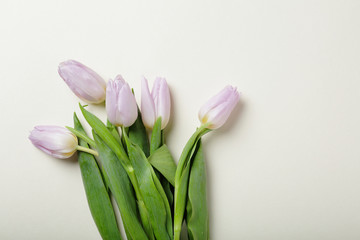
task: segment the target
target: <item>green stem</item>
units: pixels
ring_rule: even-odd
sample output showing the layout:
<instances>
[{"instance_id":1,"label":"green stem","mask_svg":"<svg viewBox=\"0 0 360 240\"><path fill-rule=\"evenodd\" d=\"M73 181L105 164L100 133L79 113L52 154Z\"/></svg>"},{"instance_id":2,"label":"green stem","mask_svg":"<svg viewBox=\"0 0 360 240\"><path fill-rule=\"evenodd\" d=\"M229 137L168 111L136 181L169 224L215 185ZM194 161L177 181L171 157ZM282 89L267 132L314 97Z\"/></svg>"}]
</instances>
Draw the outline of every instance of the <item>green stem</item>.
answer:
<instances>
[{"instance_id":1,"label":"green stem","mask_svg":"<svg viewBox=\"0 0 360 240\"><path fill-rule=\"evenodd\" d=\"M71 127L66 126L66 128L78 137L80 138L86 142L93 147L96 147L95 141L90 138L86 135L79 131Z\"/></svg>"},{"instance_id":2,"label":"green stem","mask_svg":"<svg viewBox=\"0 0 360 240\"><path fill-rule=\"evenodd\" d=\"M89 153L95 156L98 156L99 155L97 151L84 147L80 146L78 146L75 148L79 151L81 151Z\"/></svg>"},{"instance_id":3,"label":"green stem","mask_svg":"<svg viewBox=\"0 0 360 240\"><path fill-rule=\"evenodd\" d=\"M200 138L205 134L211 130L207 128L210 124L211 123L207 123L202 125L198 128L196 130L190 138L184 148L179 160L179 162L177 167L176 176L175 178L179 179L182 174L183 170L186 166L188 162L190 157L189 154L190 154L193 147L199 138Z\"/></svg>"}]
</instances>

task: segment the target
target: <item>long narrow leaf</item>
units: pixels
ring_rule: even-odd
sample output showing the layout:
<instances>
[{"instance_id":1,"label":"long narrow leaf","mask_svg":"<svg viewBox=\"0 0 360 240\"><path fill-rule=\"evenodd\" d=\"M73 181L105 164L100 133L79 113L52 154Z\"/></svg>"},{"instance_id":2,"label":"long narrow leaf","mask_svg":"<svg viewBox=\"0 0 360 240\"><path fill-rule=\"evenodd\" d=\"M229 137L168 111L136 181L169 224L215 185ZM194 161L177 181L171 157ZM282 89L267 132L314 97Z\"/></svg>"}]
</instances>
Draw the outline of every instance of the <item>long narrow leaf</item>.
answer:
<instances>
[{"instance_id":1,"label":"long narrow leaf","mask_svg":"<svg viewBox=\"0 0 360 240\"><path fill-rule=\"evenodd\" d=\"M153 154L162 144L162 138L161 121L161 117L159 117L155 122L154 126L152 130L150 144L150 154Z\"/></svg>"},{"instance_id":2,"label":"long narrow leaf","mask_svg":"<svg viewBox=\"0 0 360 240\"><path fill-rule=\"evenodd\" d=\"M166 178L162 177L163 178L159 179L166 195L171 209L173 209L174 200L174 196L173 194L174 190L173 186L170 183ZM173 211L174 210L171 210L171 214Z\"/></svg>"},{"instance_id":3,"label":"long narrow leaf","mask_svg":"<svg viewBox=\"0 0 360 240\"><path fill-rule=\"evenodd\" d=\"M83 152L78 152L78 160L82 176L84 186L88 202L89 207L95 222L100 234L104 240L122 239L118 228L116 219L109 195L107 191L104 183L103 178L99 169L96 161L93 155ZM85 134L83 128L75 113L74 115L74 124L76 130ZM84 147L89 147L83 140L79 139L79 144Z\"/></svg>"},{"instance_id":4,"label":"long narrow leaf","mask_svg":"<svg viewBox=\"0 0 360 240\"><path fill-rule=\"evenodd\" d=\"M128 153L136 176L138 180L140 190L143 197L146 208L149 213L150 220L156 239L171 239L172 233L172 227L170 207L165 193L155 173L142 150L141 150L139 146L131 142L128 138L126 134L124 134L125 140L126 140Z\"/></svg>"},{"instance_id":5,"label":"long narrow leaf","mask_svg":"<svg viewBox=\"0 0 360 240\"><path fill-rule=\"evenodd\" d=\"M127 173L130 180L135 191L136 198L139 206L142 206L143 198L140 190L138 181L134 172L134 169L123 147L110 132L109 130L101 120L94 115L88 111L80 104L79 105L81 110L86 120L96 133L106 144L115 154L118 159L119 159L121 164ZM141 218L143 220L148 218L148 212L144 208L140 207L139 209ZM150 237L151 239L151 235L147 235Z\"/></svg>"},{"instance_id":6,"label":"long narrow leaf","mask_svg":"<svg viewBox=\"0 0 360 240\"><path fill-rule=\"evenodd\" d=\"M191 166L188 189L188 198L186 208L187 211L186 218L188 232L188 236L189 240L205 240L209 239L209 220L207 203L206 184L206 173L205 164L203 154L201 140L198 143L198 148L195 154L194 159Z\"/></svg>"},{"instance_id":7,"label":"long narrow leaf","mask_svg":"<svg viewBox=\"0 0 360 240\"><path fill-rule=\"evenodd\" d=\"M139 146L143 151L147 157L150 155L149 145L149 141L147 133L141 117L141 113L138 109L138 117L134 124L133 125L129 127L129 131L128 135L132 142L133 142Z\"/></svg>"},{"instance_id":8,"label":"long narrow leaf","mask_svg":"<svg viewBox=\"0 0 360 240\"><path fill-rule=\"evenodd\" d=\"M175 176L175 188L174 225L174 240L180 240L180 234L183 221L186 204L188 185L188 180L189 178L191 161L193 160L193 156L196 151L197 147L197 143L201 137L205 134L210 131L207 127L207 125L203 125L199 128L198 128L188 141L184 148L182 153L180 157Z\"/></svg>"},{"instance_id":9,"label":"long narrow leaf","mask_svg":"<svg viewBox=\"0 0 360 240\"><path fill-rule=\"evenodd\" d=\"M138 217L138 213L136 203L136 198L135 198L131 183L126 172L118 159L111 149L107 146L97 134L93 133L100 159L109 180L109 187L115 198L120 211L124 226L128 239L140 240L147 239L147 235L145 233L143 229L140 221Z\"/></svg>"}]
</instances>

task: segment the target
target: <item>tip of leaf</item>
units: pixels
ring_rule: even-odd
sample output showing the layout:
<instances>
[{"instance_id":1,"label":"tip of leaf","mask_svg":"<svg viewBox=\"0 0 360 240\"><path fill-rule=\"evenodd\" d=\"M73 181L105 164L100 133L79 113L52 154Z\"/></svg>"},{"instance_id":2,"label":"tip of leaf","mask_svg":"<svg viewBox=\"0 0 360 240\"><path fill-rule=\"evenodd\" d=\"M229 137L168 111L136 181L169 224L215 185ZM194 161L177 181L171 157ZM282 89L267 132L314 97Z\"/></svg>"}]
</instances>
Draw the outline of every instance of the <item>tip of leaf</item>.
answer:
<instances>
[{"instance_id":1,"label":"tip of leaf","mask_svg":"<svg viewBox=\"0 0 360 240\"><path fill-rule=\"evenodd\" d=\"M87 104L83 105L79 102L79 105L81 109L82 109L88 106Z\"/></svg>"},{"instance_id":2,"label":"tip of leaf","mask_svg":"<svg viewBox=\"0 0 360 240\"><path fill-rule=\"evenodd\" d=\"M74 112L73 115L74 120L78 120L78 118L76 112Z\"/></svg>"}]
</instances>

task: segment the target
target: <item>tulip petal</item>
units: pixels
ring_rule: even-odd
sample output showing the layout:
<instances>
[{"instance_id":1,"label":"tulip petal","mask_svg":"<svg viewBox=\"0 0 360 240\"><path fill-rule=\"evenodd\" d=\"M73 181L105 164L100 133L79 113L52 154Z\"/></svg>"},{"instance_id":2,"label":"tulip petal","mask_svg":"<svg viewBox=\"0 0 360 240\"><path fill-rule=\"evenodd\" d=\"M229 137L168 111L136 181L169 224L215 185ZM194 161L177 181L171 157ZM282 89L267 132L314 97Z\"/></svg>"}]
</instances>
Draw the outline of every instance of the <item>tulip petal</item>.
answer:
<instances>
[{"instance_id":1,"label":"tulip petal","mask_svg":"<svg viewBox=\"0 0 360 240\"><path fill-rule=\"evenodd\" d=\"M106 84L104 80L95 72L91 69L77 61L73 60L69 60L64 62L60 63L58 70L59 75L60 75L72 91L81 99L89 103L99 103L105 100L105 90Z\"/></svg>"},{"instance_id":2,"label":"tulip petal","mask_svg":"<svg viewBox=\"0 0 360 240\"><path fill-rule=\"evenodd\" d=\"M155 104L151 94L150 93L147 79L144 77L142 78L141 105L142 121L147 128L151 128L153 127L156 120Z\"/></svg>"},{"instance_id":3,"label":"tulip petal","mask_svg":"<svg viewBox=\"0 0 360 240\"><path fill-rule=\"evenodd\" d=\"M111 80L110 80L107 85L106 94L106 110L108 119L111 123L115 125L116 119L117 100L118 93L115 82Z\"/></svg>"},{"instance_id":4,"label":"tulip petal","mask_svg":"<svg viewBox=\"0 0 360 240\"><path fill-rule=\"evenodd\" d=\"M160 82L159 86L158 95L156 103L156 108L157 114L156 112L157 117L161 117L162 121L161 125L161 129L164 129L165 127L168 123L170 116L170 111L171 103L170 96L170 92L166 81L165 78L161 78L159 82Z\"/></svg>"},{"instance_id":5,"label":"tulip petal","mask_svg":"<svg viewBox=\"0 0 360 240\"><path fill-rule=\"evenodd\" d=\"M157 107L157 103L159 100L159 94L161 86L162 80L162 78L158 77L154 80L153 87L151 93L152 99L153 99L155 104L155 108Z\"/></svg>"},{"instance_id":6,"label":"tulip petal","mask_svg":"<svg viewBox=\"0 0 360 240\"><path fill-rule=\"evenodd\" d=\"M204 121L202 120L209 111L214 108L220 103L226 100L226 99L229 94L229 93L233 87L231 86L227 86L217 94L209 99L200 109L199 114L199 118L202 123Z\"/></svg>"},{"instance_id":7,"label":"tulip petal","mask_svg":"<svg viewBox=\"0 0 360 240\"><path fill-rule=\"evenodd\" d=\"M202 106L199 112L199 118L202 123L212 123L208 128L210 129L214 129L218 128L224 124L230 115L239 100L239 94L235 88L231 86L226 87Z\"/></svg>"},{"instance_id":8,"label":"tulip petal","mask_svg":"<svg viewBox=\"0 0 360 240\"><path fill-rule=\"evenodd\" d=\"M106 108L107 114L109 121L115 125L121 125L118 121L118 100L120 93L121 90L125 83L125 81L122 77L121 75L117 75L114 80L110 80L107 85L106 94Z\"/></svg>"},{"instance_id":9,"label":"tulip petal","mask_svg":"<svg viewBox=\"0 0 360 240\"><path fill-rule=\"evenodd\" d=\"M126 82L123 77L119 74L114 78L114 81L116 81L119 88L120 90L122 87Z\"/></svg>"},{"instance_id":10,"label":"tulip petal","mask_svg":"<svg viewBox=\"0 0 360 240\"><path fill-rule=\"evenodd\" d=\"M117 120L122 123L121 126L122 124L125 128L130 126L136 121L138 114L136 100L127 82L126 84L124 84L120 91L118 99L118 103Z\"/></svg>"},{"instance_id":11,"label":"tulip petal","mask_svg":"<svg viewBox=\"0 0 360 240\"><path fill-rule=\"evenodd\" d=\"M137 110L137 106L135 98L129 86L121 76L122 75L118 75L115 79L108 82L106 102L106 108L109 121L113 124L117 126L123 126L127 127L132 125L135 121L138 114Z\"/></svg>"}]
</instances>

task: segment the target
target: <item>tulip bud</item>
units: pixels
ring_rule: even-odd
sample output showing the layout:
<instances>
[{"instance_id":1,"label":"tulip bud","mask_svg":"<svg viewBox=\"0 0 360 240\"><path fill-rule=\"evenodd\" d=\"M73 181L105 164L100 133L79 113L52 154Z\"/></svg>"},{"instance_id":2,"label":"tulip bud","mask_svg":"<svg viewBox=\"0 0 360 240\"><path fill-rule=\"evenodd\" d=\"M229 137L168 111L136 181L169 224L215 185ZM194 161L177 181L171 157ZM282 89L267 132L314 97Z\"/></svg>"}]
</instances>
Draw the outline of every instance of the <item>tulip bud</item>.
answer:
<instances>
[{"instance_id":1,"label":"tulip bud","mask_svg":"<svg viewBox=\"0 0 360 240\"><path fill-rule=\"evenodd\" d=\"M161 129L165 128L169 121L170 115L171 100L170 99L170 92L165 78L156 78L152 90L151 95L150 93L147 79L143 77L142 82L141 110L142 114L142 118L144 125L148 128L152 129L157 119L161 116Z\"/></svg>"},{"instance_id":2,"label":"tulip bud","mask_svg":"<svg viewBox=\"0 0 360 240\"><path fill-rule=\"evenodd\" d=\"M68 130L66 128L57 126L53 126L47 125L49 126L36 126L31 132L29 137L30 141L34 144L34 146L38 148L44 152L54 157L62 159L68 158L72 156L76 152L78 144L78 141L76 136Z\"/></svg>"},{"instance_id":3,"label":"tulip bud","mask_svg":"<svg viewBox=\"0 0 360 240\"><path fill-rule=\"evenodd\" d=\"M79 98L88 103L102 103L105 99L105 94L106 82L95 72L91 69L84 65L76 61L72 60L70 60L60 63L58 68L58 72L61 77L66 83L70 88Z\"/></svg>"},{"instance_id":4,"label":"tulip bud","mask_svg":"<svg viewBox=\"0 0 360 240\"><path fill-rule=\"evenodd\" d=\"M135 121L137 119L138 113L137 107L136 100L129 86L122 77L120 74L114 80L110 80L107 85L106 94L106 108L108 119L110 122L116 126L121 126L128 127L132 125Z\"/></svg>"},{"instance_id":5,"label":"tulip bud","mask_svg":"<svg viewBox=\"0 0 360 240\"><path fill-rule=\"evenodd\" d=\"M238 92L236 88L231 86L227 86L221 91L206 102L201 108L199 112L199 119L202 124L210 124L207 128L212 129L216 129L222 126L226 121L231 113L238 102L240 97Z\"/></svg>"}]
</instances>

